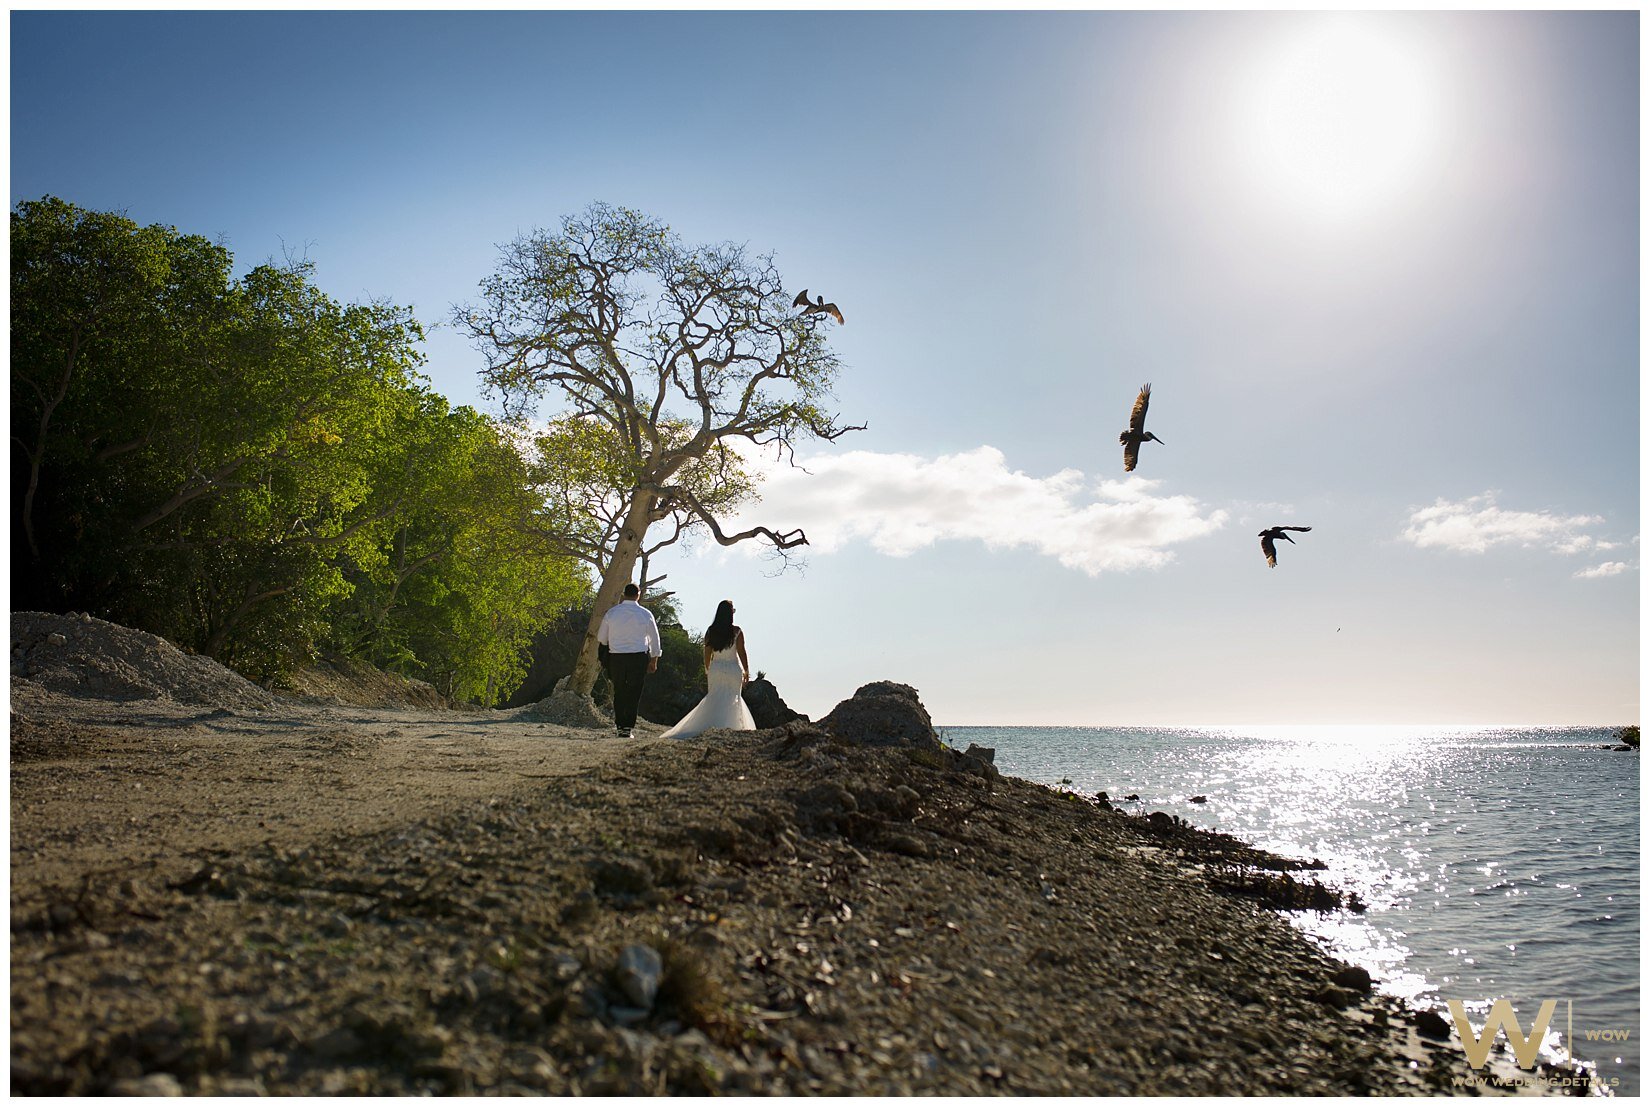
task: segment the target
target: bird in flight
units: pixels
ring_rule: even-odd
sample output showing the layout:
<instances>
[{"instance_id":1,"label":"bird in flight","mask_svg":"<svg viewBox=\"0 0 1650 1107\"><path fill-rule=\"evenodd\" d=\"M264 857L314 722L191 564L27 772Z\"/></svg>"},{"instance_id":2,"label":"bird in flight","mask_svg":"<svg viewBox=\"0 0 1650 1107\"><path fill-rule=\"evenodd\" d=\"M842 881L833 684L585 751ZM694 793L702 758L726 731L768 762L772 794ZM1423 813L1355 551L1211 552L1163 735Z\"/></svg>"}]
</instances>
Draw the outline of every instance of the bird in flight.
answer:
<instances>
[{"instance_id":1,"label":"bird in flight","mask_svg":"<svg viewBox=\"0 0 1650 1107\"><path fill-rule=\"evenodd\" d=\"M1294 540L1284 532L1288 531L1305 532L1311 531L1312 527L1280 526L1274 526L1259 533L1261 547L1269 567L1275 567L1277 562L1275 540L1282 539L1294 545Z\"/></svg>"},{"instance_id":2,"label":"bird in flight","mask_svg":"<svg viewBox=\"0 0 1650 1107\"><path fill-rule=\"evenodd\" d=\"M1120 434L1119 441L1124 447L1124 472L1131 472L1136 468L1140 444L1145 441L1155 441L1162 444L1162 440L1150 432L1144 431L1144 423L1150 400L1151 384L1143 385L1134 404L1130 419L1129 428Z\"/></svg>"},{"instance_id":3,"label":"bird in flight","mask_svg":"<svg viewBox=\"0 0 1650 1107\"><path fill-rule=\"evenodd\" d=\"M817 297L813 303L808 300L808 289L803 289L793 301L793 306L799 306L804 307L803 316L822 313L831 315L840 325L846 321L835 303L827 303L822 295Z\"/></svg>"}]
</instances>

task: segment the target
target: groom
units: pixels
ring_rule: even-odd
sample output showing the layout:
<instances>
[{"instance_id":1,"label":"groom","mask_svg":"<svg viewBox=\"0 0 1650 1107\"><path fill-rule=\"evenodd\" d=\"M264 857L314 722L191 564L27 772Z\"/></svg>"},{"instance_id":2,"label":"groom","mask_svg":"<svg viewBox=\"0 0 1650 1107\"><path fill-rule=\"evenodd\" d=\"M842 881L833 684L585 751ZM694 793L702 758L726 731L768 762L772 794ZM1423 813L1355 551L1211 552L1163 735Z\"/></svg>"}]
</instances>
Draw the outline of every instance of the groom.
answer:
<instances>
[{"instance_id":1,"label":"groom","mask_svg":"<svg viewBox=\"0 0 1650 1107\"><path fill-rule=\"evenodd\" d=\"M630 737L636 721L637 708L647 674L656 671L661 651L661 638L654 616L638 603L639 589L634 583L625 586L622 600L604 615L597 634L598 645L609 648L608 672L614 691L614 718L619 737Z\"/></svg>"}]
</instances>

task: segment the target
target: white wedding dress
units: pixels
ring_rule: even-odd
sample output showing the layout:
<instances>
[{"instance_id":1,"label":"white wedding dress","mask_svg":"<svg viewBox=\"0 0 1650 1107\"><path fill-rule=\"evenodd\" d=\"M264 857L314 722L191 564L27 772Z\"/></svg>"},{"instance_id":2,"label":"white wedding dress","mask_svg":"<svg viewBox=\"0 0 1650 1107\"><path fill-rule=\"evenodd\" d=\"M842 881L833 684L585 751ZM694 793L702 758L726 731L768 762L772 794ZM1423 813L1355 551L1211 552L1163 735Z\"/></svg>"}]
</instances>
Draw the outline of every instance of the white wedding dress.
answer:
<instances>
[{"instance_id":1,"label":"white wedding dress","mask_svg":"<svg viewBox=\"0 0 1650 1107\"><path fill-rule=\"evenodd\" d=\"M698 705L664 734L664 738L691 738L711 729L756 730L754 719L742 697L743 667L735 646L713 653L708 672L708 692Z\"/></svg>"}]
</instances>

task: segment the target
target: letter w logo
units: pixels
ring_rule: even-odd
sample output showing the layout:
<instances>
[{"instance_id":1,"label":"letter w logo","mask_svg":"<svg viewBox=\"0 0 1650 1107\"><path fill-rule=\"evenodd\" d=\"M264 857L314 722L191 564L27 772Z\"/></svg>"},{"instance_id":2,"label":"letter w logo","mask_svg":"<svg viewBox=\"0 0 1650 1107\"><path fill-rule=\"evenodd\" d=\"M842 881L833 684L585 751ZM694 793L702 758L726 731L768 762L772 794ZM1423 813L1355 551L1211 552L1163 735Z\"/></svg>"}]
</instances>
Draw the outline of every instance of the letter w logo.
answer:
<instances>
[{"instance_id":1,"label":"letter w logo","mask_svg":"<svg viewBox=\"0 0 1650 1107\"><path fill-rule=\"evenodd\" d=\"M1509 1001L1503 997L1494 1001L1487 1018L1482 1036L1474 1034L1461 1001L1452 999L1448 1003L1470 1067L1481 1068L1486 1063L1498 1031L1505 1034L1520 1067L1530 1070L1535 1065L1540 1044L1544 1037L1556 1006L1556 1000L1549 999L1543 1002L1529 1036L1525 1036Z\"/></svg>"}]
</instances>

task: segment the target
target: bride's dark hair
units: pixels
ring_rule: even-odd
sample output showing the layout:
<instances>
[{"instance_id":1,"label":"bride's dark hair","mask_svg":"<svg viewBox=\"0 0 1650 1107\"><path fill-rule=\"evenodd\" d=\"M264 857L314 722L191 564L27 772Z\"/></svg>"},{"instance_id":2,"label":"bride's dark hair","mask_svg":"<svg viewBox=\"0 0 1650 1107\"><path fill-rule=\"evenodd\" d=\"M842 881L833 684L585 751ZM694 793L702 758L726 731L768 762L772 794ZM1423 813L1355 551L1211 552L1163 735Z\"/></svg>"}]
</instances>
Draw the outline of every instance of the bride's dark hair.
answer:
<instances>
[{"instance_id":1,"label":"bride's dark hair","mask_svg":"<svg viewBox=\"0 0 1650 1107\"><path fill-rule=\"evenodd\" d=\"M705 633L704 641L714 652L729 648L734 642L737 628L733 624L734 609L730 600L724 600L719 603L712 623Z\"/></svg>"}]
</instances>

